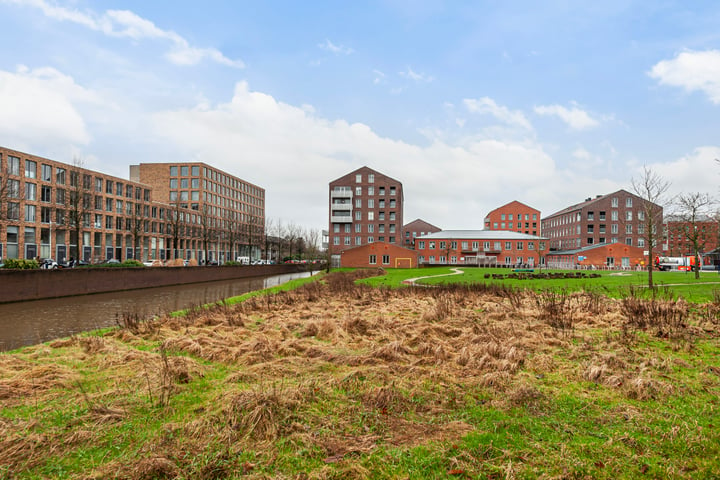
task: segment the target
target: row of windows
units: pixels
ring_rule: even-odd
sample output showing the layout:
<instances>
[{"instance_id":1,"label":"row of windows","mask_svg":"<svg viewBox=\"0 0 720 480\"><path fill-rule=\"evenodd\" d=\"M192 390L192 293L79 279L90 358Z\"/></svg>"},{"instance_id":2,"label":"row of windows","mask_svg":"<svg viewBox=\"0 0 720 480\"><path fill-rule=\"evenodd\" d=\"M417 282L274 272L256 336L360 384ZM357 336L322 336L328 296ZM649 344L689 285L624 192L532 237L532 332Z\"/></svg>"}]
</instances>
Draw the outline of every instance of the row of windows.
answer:
<instances>
[{"instance_id":1,"label":"row of windows","mask_svg":"<svg viewBox=\"0 0 720 480\"><path fill-rule=\"evenodd\" d=\"M150 201L150 190L116 181L105 179L105 193L140 200ZM53 168L55 168L55 183L58 185L66 185L68 178L67 169L60 167L56 167L46 164L41 164L40 169L40 175L39 179L46 182L52 182L53 178ZM97 192L103 192L103 178L95 176L93 182L93 176L84 172L82 175L82 188L88 191L93 190ZM20 168L21 162L19 157L8 155L7 167L6 170L9 175L21 176ZM30 179L38 179L37 174L37 162L30 160L25 160L24 177ZM70 185L74 187L78 186L80 172L72 170L69 176ZM8 179L8 183L17 182L17 180ZM0 161L2 156L0 153Z\"/></svg>"},{"instance_id":2,"label":"row of windows","mask_svg":"<svg viewBox=\"0 0 720 480\"><path fill-rule=\"evenodd\" d=\"M556 227L571 223L582 222L582 216L580 212L576 212L578 213L566 215L553 219L548 222L543 222L544 228L549 228ZM633 210L625 210L625 221L633 221ZM595 221L595 211L589 211L585 213L587 221ZM619 214L618 210L611 210L611 221L618 221L619 217ZM645 212L641 210L637 212L637 218L640 222L645 220ZM606 212L601 210L598 214L598 221L606 221ZM628 200L633 200L629 198Z\"/></svg>"},{"instance_id":3,"label":"row of windows","mask_svg":"<svg viewBox=\"0 0 720 480\"><path fill-rule=\"evenodd\" d=\"M504 222L500 222L500 227L501 229L505 229L506 227L506 223ZM530 228L530 224L531 223L527 222L523 224L525 229L529 229ZM522 222L517 222L517 229L523 229ZM508 223L506 228L512 229L513 229L514 223ZM498 229L498 222L494 222L493 225L493 229ZM532 228L536 229L537 228L537 224L538 223L534 222L532 224Z\"/></svg>"},{"instance_id":4,"label":"row of windows","mask_svg":"<svg viewBox=\"0 0 720 480\"><path fill-rule=\"evenodd\" d=\"M367 179L368 183L374 183L374 174L368 174ZM356 183L362 183L362 174L356 174Z\"/></svg>"},{"instance_id":5,"label":"row of windows","mask_svg":"<svg viewBox=\"0 0 720 480\"><path fill-rule=\"evenodd\" d=\"M351 224L344 224L344 233L351 233L351 229L354 228L354 233L362 233L363 229L363 224L354 224L354 227L351 227ZM374 233L376 225L374 224L364 224L368 234L369 233ZM336 223L332 225L334 233L341 233L341 224ZM378 224L377 229L378 233L385 233L386 228L386 224ZM396 224L388 224L388 233L396 233Z\"/></svg>"},{"instance_id":6,"label":"row of windows","mask_svg":"<svg viewBox=\"0 0 720 480\"><path fill-rule=\"evenodd\" d=\"M535 264L535 257L527 257L526 259L522 256L515 257L515 262L514 264L511 256L505 256L504 259L505 265L522 265L527 264L531 266ZM446 256L441 255L437 257L437 263L444 264L446 263ZM430 255L427 260L427 263L433 264L436 263L436 258L434 255ZM458 256L450 256L450 264L458 264ZM425 257L421 255L417 258L419 263L425 263Z\"/></svg>"},{"instance_id":7,"label":"row of windows","mask_svg":"<svg viewBox=\"0 0 720 480\"><path fill-rule=\"evenodd\" d=\"M482 251L501 251L504 243L504 250L512 250L513 246L513 241L503 241L482 241ZM427 246L429 250L434 250L436 247L442 250L446 249L449 243L451 250L458 250L458 241L427 241ZM480 241L460 241L461 251L480 251ZM526 244L528 250L535 250L535 241L517 241L515 244L515 250L523 250ZM424 250L426 245L426 241L418 241L418 250ZM545 249L545 242L539 242L538 245L541 251Z\"/></svg>"},{"instance_id":8,"label":"row of windows","mask_svg":"<svg viewBox=\"0 0 720 480\"><path fill-rule=\"evenodd\" d=\"M529 222L530 218L529 214L524 214L524 220ZM507 220L513 221L513 214L508 214L507 216ZM516 217L517 220L522 220L523 216L523 214L517 214ZM537 221L537 214L532 214L532 220ZM506 214L501 214L501 220L506 220Z\"/></svg>"},{"instance_id":9,"label":"row of windows","mask_svg":"<svg viewBox=\"0 0 720 480\"><path fill-rule=\"evenodd\" d=\"M370 185L367 189L367 196L375 196L375 187ZM355 189L355 196L363 196L363 187L357 186ZM389 196L396 196L397 190L395 186L389 186ZM385 187L378 187L378 196L386 196L386 191ZM335 187L334 190L336 192L346 192L348 191L347 187Z\"/></svg>"},{"instance_id":10,"label":"row of windows","mask_svg":"<svg viewBox=\"0 0 720 480\"><path fill-rule=\"evenodd\" d=\"M211 189L227 196L233 196L230 189L241 192L245 192L257 197L263 197L263 190L249 185L237 179L223 173L203 167L203 176L207 179L212 180L209 184ZM200 177L200 167L196 165L182 165L180 166L170 166L169 171L170 177ZM208 189L208 184L207 180L203 180L204 188ZM181 179L181 181L188 181L188 178ZM171 186L173 180L177 181L177 178L171 180ZM220 185L212 183L217 181ZM199 179L195 178L194 181Z\"/></svg>"},{"instance_id":11,"label":"row of windows","mask_svg":"<svg viewBox=\"0 0 720 480\"><path fill-rule=\"evenodd\" d=\"M352 245L352 237L348 236L344 236L342 240L344 245L348 246ZM358 246L363 245L363 238L359 236L356 236L354 245ZM340 245L341 241L341 237L335 236L333 239L333 245ZM365 243L374 243L376 239L372 236L368 236ZM380 235L377 239L378 242L386 242L386 237ZM390 236L387 240L388 243L395 243L395 236Z\"/></svg>"}]
</instances>

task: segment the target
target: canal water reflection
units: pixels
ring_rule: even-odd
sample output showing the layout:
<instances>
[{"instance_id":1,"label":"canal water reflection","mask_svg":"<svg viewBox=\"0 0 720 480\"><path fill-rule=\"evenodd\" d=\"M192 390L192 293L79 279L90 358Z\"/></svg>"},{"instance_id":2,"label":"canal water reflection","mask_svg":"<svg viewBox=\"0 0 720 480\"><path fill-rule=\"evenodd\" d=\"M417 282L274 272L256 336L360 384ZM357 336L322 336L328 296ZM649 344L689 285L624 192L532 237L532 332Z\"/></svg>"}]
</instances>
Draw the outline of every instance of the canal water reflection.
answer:
<instances>
[{"instance_id":1,"label":"canal water reflection","mask_svg":"<svg viewBox=\"0 0 720 480\"><path fill-rule=\"evenodd\" d=\"M301 273L193 284L71 297L5 304L0 304L0 351L5 351L87 331L116 325L119 318L127 314L137 314L144 318L211 302L278 285L297 278L310 276L309 271Z\"/></svg>"}]
</instances>

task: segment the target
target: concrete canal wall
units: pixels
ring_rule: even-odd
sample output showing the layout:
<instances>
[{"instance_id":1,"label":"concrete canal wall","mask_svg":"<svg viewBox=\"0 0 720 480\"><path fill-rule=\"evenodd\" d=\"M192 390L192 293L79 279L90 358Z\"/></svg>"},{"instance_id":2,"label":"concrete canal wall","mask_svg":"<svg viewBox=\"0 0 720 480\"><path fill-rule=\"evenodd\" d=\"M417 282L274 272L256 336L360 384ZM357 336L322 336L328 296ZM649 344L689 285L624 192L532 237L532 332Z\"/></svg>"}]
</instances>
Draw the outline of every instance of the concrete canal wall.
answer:
<instances>
[{"instance_id":1,"label":"concrete canal wall","mask_svg":"<svg viewBox=\"0 0 720 480\"><path fill-rule=\"evenodd\" d=\"M306 264L282 264L280 265L234 266L178 267L114 268L83 268L48 270L0 270L0 303L34 300L127 290L215 281L271 276L306 271Z\"/></svg>"}]
</instances>

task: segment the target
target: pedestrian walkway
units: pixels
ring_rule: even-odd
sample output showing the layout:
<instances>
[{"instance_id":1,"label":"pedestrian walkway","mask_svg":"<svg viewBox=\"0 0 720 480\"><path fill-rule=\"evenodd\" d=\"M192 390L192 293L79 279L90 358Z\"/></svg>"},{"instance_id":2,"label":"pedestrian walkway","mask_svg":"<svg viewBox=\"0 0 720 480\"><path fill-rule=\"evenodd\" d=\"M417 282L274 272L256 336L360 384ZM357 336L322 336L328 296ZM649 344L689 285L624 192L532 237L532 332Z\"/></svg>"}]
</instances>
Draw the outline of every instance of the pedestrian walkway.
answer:
<instances>
[{"instance_id":1,"label":"pedestrian walkway","mask_svg":"<svg viewBox=\"0 0 720 480\"><path fill-rule=\"evenodd\" d=\"M413 278L404 280L402 283L408 285L417 286L416 281L428 278L459 275L464 274L464 271L458 268L453 268L452 270L454 273L426 276Z\"/></svg>"}]
</instances>

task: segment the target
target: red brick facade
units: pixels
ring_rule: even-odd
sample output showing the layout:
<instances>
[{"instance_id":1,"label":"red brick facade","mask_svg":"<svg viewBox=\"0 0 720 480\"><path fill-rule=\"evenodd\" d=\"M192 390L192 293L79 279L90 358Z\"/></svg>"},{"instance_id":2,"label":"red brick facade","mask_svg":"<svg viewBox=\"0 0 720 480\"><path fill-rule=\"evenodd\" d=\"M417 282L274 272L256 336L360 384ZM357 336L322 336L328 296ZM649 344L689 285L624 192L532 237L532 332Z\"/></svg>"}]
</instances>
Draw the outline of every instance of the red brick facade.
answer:
<instances>
[{"instance_id":1,"label":"red brick facade","mask_svg":"<svg viewBox=\"0 0 720 480\"><path fill-rule=\"evenodd\" d=\"M647 248L645 230L648 223L646 202L638 196L623 190L589 199L579 204L573 205L542 219L542 234L549 239L550 250L571 250L604 243L622 243L643 249ZM652 206L655 213L653 220L657 245L661 249L662 227L662 207L654 204L647 204Z\"/></svg>"},{"instance_id":2,"label":"red brick facade","mask_svg":"<svg viewBox=\"0 0 720 480\"><path fill-rule=\"evenodd\" d=\"M407 224L403 228L403 245L407 248L414 248L416 238L424 235L441 231L442 229L420 219L417 219Z\"/></svg>"},{"instance_id":3,"label":"red brick facade","mask_svg":"<svg viewBox=\"0 0 720 480\"><path fill-rule=\"evenodd\" d=\"M676 218L668 218L666 222L665 229L666 240L665 245L665 252L667 256L681 256L694 255L693 246L685 233L687 229L693 227L688 223ZM700 238L700 253L710 252L718 248L720 240L720 223L711 219L705 219L707 220L695 222L695 225L701 233Z\"/></svg>"},{"instance_id":4,"label":"red brick facade","mask_svg":"<svg viewBox=\"0 0 720 480\"><path fill-rule=\"evenodd\" d=\"M619 243L613 243L587 247L573 250L548 252L546 256L546 264L548 268L571 269L579 267L603 269L637 269L647 265L647 259L642 248Z\"/></svg>"},{"instance_id":5,"label":"red brick facade","mask_svg":"<svg viewBox=\"0 0 720 480\"><path fill-rule=\"evenodd\" d=\"M540 211L522 203L517 201L513 201L489 212L484 221L484 230L503 230L514 231L531 235L541 236L541 216Z\"/></svg>"},{"instance_id":6,"label":"red brick facade","mask_svg":"<svg viewBox=\"0 0 720 480\"><path fill-rule=\"evenodd\" d=\"M493 266L536 266L542 264L546 250L546 238L508 231L468 230L455 230L453 231L443 231L417 238L415 244L419 264L463 264Z\"/></svg>"},{"instance_id":7,"label":"red brick facade","mask_svg":"<svg viewBox=\"0 0 720 480\"><path fill-rule=\"evenodd\" d=\"M414 268L418 266L417 257L417 252L396 245L383 242L377 242L348 249L341 252L341 266L351 268L372 268L376 267L391 268Z\"/></svg>"},{"instance_id":8,"label":"red brick facade","mask_svg":"<svg viewBox=\"0 0 720 480\"><path fill-rule=\"evenodd\" d=\"M329 248L334 265L340 260L339 253L346 249L375 242L384 242L397 245L401 244L403 220L403 188L401 182L367 167L362 167L329 183L329 227L328 232Z\"/></svg>"}]
</instances>

